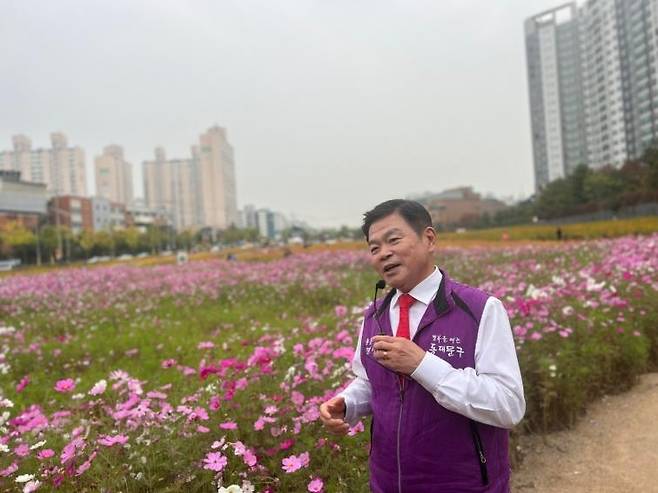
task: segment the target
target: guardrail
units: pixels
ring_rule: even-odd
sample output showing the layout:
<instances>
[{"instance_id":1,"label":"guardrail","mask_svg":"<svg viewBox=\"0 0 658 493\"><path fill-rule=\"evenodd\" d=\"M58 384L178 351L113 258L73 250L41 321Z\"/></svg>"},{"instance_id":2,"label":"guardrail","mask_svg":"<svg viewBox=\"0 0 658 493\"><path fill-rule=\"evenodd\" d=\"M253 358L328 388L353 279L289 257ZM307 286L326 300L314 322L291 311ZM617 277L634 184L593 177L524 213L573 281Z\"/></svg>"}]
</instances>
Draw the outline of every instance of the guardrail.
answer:
<instances>
[{"instance_id":1,"label":"guardrail","mask_svg":"<svg viewBox=\"0 0 658 493\"><path fill-rule=\"evenodd\" d=\"M9 271L11 270L15 267L21 264L21 260L19 259L9 259L7 260L0 260L0 271Z\"/></svg>"}]
</instances>

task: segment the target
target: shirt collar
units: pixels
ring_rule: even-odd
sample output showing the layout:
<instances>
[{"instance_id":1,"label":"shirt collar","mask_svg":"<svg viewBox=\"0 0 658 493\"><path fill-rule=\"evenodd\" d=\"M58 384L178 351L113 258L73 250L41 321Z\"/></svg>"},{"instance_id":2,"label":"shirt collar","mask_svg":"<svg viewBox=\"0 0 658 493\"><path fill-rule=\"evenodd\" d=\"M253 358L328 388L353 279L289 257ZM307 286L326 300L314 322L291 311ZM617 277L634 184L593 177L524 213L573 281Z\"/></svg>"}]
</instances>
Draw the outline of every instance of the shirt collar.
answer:
<instances>
[{"instance_id":1,"label":"shirt collar","mask_svg":"<svg viewBox=\"0 0 658 493\"><path fill-rule=\"evenodd\" d=\"M428 305L436 295L442 279L442 273L435 265L433 272L413 288L409 293L412 297L426 305ZM399 298L403 293L396 289L396 293L391 300L391 306L397 306Z\"/></svg>"}]
</instances>

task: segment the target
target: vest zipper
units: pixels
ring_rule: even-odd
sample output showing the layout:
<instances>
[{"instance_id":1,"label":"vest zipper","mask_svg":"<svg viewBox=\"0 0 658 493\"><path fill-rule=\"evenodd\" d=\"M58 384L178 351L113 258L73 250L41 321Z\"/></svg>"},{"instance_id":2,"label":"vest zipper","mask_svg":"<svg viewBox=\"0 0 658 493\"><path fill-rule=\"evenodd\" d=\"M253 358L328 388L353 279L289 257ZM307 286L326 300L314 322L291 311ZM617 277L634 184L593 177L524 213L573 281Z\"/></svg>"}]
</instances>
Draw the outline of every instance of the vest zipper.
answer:
<instances>
[{"instance_id":1,"label":"vest zipper","mask_svg":"<svg viewBox=\"0 0 658 493\"><path fill-rule=\"evenodd\" d=\"M403 385L399 382L400 388L399 392L400 400L400 406L398 422L397 433L397 456L398 478L398 493L402 493L401 471L400 448L400 439L401 423L404 399L403 395L404 391Z\"/></svg>"},{"instance_id":2,"label":"vest zipper","mask_svg":"<svg viewBox=\"0 0 658 493\"><path fill-rule=\"evenodd\" d=\"M479 433L477 429L477 426L473 420L469 420L474 444L475 445L476 453L478 457L482 483L483 485L487 485L489 483L487 467L487 460L484 451Z\"/></svg>"}]
</instances>

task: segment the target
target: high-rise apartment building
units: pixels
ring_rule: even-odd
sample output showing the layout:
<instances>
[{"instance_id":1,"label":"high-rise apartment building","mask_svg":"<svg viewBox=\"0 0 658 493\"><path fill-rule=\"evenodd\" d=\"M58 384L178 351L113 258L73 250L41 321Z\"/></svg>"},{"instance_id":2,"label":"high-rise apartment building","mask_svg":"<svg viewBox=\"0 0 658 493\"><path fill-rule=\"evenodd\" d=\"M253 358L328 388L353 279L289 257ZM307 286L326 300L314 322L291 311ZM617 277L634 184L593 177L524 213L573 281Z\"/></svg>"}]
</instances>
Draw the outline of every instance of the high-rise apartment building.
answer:
<instances>
[{"instance_id":1,"label":"high-rise apartment building","mask_svg":"<svg viewBox=\"0 0 658 493\"><path fill-rule=\"evenodd\" d=\"M220 228L226 228L232 224L237 225L239 221L237 207L233 148L228 142L225 129L218 126L213 126L200 136L199 171L201 198L201 203L200 207L204 225Z\"/></svg>"},{"instance_id":2,"label":"high-rise apartment building","mask_svg":"<svg viewBox=\"0 0 658 493\"><path fill-rule=\"evenodd\" d=\"M128 204L132 202L133 196L132 164L125 161L123 147L116 145L109 145L104 148L103 153L95 158L95 173L96 195L117 203Z\"/></svg>"},{"instance_id":3,"label":"high-rise apartment building","mask_svg":"<svg viewBox=\"0 0 658 493\"><path fill-rule=\"evenodd\" d=\"M30 139L23 135L13 136L13 151L0 151L0 169L19 171L23 180L27 182L42 183L46 185L49 192L58 195L79 195L83 196L87 194L86 183L85 159L83 150L79 147L69 147L65 135L60 132L51 133L51 141L52 147L48 149L33 149Z\"/></svg>"},{"instance_id":4,"label":"high-rise apartment building","mask_svg":"<svg viewBox=\"0 0 658 493\"><path fill-rule=\"evenodd\" d=\"M588 0L580 7L573 1L526 19L525 26L528 79L536 189L553 180L565 176L581 163L597 169L607 165L620 166L628 159L638 157L658 135L657 57L656 30L658 26L658 0Z\"/></svg>"},{"instance_id":5,"label":"high-rise apartment building","mask_svg":"<svg viewBox=\"0 0 658 493\"><path fill-rule=\"evenodd\" d=\"M198 215L198 190L196 185L197 163L195 159L179 159L167 160L164 148L158 147L155 151L155 160L143 162L143 175L146 206L153 209L162 209L167 210L175 229L184 229L201 225Z\"/></svg>"},{"instance_id":6,"label":"high-rise apartment building","mask_svg":"<svg viewBox=\"0 0 658 493\"><path fill-rule=\"evenodd\" d=\"M580 62L579 22L575 4L569 4L549 11L543 12L527 20L525 24L527 62L531 113L532 135L536 182L540 186L563 176L574 167L585 160L584 113L582 98L582 76Z\"/></svg>"},{"instance_id":7,"label":"high-rise apartment building","mask_svg":"<svg viewBox=\"0 0 658 493\"><path fill-rule=\"evenodd\" d=\"M172 216L174 225L177 229L206 226L224 228L240 223L237 209L233 154L233 147L227 142L225 129L218 127L213 127L200 136L200 145L191 147L191 158L168 160L163 148L156 148L155 160L143 162L143 173L146 205L151 208L166 208Z\"/></svg>"}]
</instances>

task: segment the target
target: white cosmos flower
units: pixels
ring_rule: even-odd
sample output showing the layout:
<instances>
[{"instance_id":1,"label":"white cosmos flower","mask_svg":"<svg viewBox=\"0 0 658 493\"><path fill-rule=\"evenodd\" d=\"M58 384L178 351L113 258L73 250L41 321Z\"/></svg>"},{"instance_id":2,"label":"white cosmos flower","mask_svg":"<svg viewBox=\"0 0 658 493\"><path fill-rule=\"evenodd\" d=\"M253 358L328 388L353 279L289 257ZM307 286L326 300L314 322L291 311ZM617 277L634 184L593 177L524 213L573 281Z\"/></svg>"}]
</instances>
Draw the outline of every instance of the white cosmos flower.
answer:
<instances>
[{"instance_id":1,"label":"white cosmos flower","mask_svg":"<svg viewBox=\"0 0 658 493\"><path fill-rule=\"evenodd\" d=\"M101 379L96 383L94 385L90 391L89 392L90 395L97 395L101 394L105 391L107 386L107 382L105 379Z\"/></svg>"},{"instance_id":2,"label":"white cosmos flower","mask_svg":"<svg viewBox=\"0 0 658 493\"><path fill-rule=\"evenodd\" d=\"M15 482L20 483L25 483L32 480L35 476L32 474L24 474L17 477L16 476Z\"/></svg>"},{"instance_id":3,"label":"white cosmos flower","mask_svg":"<svg viewBox=\"0 0 658 493\"><path fill-rule=\"evenodd\" d=\"M235 484L234 484L227 487L222 487L218 488L218 492L216 493L243 493L243 491L241 487Z\"/></svg>"}]
</instances>

